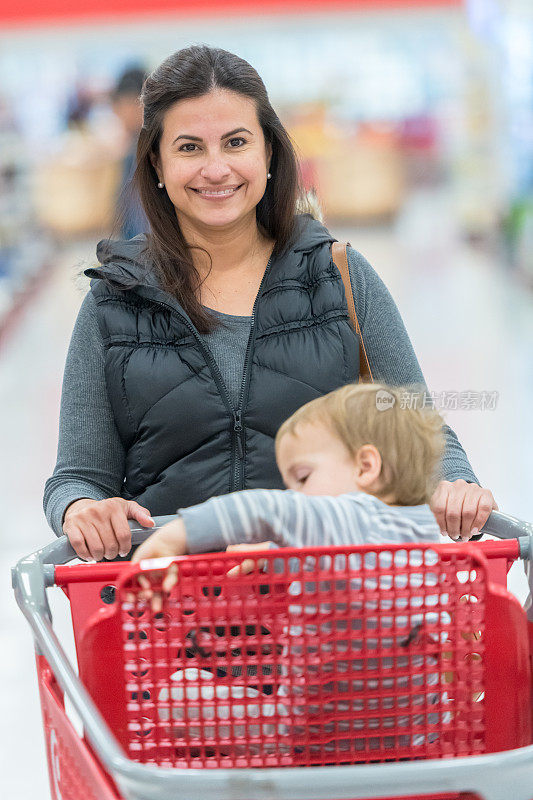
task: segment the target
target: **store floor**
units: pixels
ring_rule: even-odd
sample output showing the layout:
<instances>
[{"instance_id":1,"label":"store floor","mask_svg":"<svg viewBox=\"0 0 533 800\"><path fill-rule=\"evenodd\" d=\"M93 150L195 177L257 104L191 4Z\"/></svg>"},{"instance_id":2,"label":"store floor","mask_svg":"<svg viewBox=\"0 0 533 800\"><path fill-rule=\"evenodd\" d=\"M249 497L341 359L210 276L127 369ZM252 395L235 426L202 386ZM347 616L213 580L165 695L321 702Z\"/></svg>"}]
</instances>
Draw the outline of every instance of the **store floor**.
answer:
<instances>
[{"instance_id":1,"label":"store floor","mask_svg":"<svg viewBox=\"0 0 533 800\"><path fill-rule=\"evenodd\" d=\"M445 198L422 192L412 199L392 229L349 230L332 224L331 229L341 239L347 239L366 256L388 285L402 313L430 389L437 392L499 392L494 410L448 410L445 415L449 425L455 429L482 484L492 489L502 511L532 521L533 423L530 404L533 393L533 298L501 264L498 256L467 246L458 236ZM2 513L0 517L1 566L3 575L0 614L2 638L0 713L1 725L0 768L2 795L10 800L45 800L49 794L30 631L12 598L7 571L14 562L51 539L41 508L42 486L54 467L62 371L72 325L85 290L73 281L82 260L92 260L95 242L78 242L62 248L46 288L25 312L0 355L0 416ZM68 628L59 597L54 600L61 629L67 634ZM512 581L518 595L524 597L524 585L518 573Z\"/></svg>"}]
</instances>

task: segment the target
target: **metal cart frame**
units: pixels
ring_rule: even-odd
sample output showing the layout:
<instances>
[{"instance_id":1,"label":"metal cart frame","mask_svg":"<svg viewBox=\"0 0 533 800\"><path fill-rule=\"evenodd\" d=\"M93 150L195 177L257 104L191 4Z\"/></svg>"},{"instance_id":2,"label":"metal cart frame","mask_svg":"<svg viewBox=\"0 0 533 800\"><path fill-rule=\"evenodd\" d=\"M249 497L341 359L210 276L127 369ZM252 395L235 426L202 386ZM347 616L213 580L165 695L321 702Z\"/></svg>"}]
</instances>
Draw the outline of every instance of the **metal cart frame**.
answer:
<instances>
[{"instance_id":1,"label":"metal cart frame","mask_svg":"<svg viewBox=\"0 0 533 800\"><path fill-rule=\"evenodd\" d=\"M19 561L12 571L12 581L17 601L33 632L37 656L45 658L55 681L83 722L85 737L97 767L108 773L121 795L128 800L165 800L190 797L206 800L338 800L424 796L435 797L449 793L474 793L487 800L507 800L512 794L513 800L533 800L533 745L499 753L450 759L422 760L413 762L327 767L245 769L162 769L133 762L125 756L67 657L53 627L46 589L54 585L54 568L77 557L65 536ZM502 539L519 539L520 557L527 562L530 588L533 589L533 570L529 569L533 553L533 525L494 511L482 531ZM145 529L131 522L133 544L142 542L154 529ZM156 518L156 526L160 527L174 516ZM533 609L530 604L527 614L529 621L533 621Z\"/></svg>"}]
</instances>

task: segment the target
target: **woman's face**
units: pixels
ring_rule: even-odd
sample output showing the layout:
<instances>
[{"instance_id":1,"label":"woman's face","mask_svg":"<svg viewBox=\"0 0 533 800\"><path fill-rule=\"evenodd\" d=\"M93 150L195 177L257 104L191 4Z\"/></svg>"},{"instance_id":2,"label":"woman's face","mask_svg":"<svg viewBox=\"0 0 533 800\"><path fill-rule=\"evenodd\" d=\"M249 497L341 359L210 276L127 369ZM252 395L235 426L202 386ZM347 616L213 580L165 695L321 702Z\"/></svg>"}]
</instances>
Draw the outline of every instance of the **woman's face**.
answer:
<instances>
[{"instance_id":1,"label":"woman's face","mask_svg":"<svg viewBox=\"0 0 533 800\"><path fill-rule=\"evenodd\" d=\"M272 148L266 142L258 120L254 101L228 90L214 90L201 97L179 101L169 108L164 117L159 160L154 164L159 178L175 208L182 230L205 232L213 228L231 228L249 221L255 223L255 208L265 192Z\"/></svg>"}]
</instances>

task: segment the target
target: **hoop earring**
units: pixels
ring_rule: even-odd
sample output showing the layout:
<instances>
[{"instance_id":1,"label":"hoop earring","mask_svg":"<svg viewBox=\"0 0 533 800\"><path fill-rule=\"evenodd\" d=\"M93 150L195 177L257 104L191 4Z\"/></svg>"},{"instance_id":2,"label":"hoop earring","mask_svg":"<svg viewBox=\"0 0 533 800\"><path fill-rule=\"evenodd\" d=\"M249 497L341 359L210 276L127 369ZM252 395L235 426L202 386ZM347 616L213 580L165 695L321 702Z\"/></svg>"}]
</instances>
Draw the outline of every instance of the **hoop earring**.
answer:
<instances>
[{"instance_id":1,"label":"hoop earring","mask_svg":"<svg viewBox=\"0 0 533 800\"><path fill-rule=\"evenodd\" d=\"M164 184L162 182L158 182L158 184L157 184L159 189L160 189L164 188Z\"/></svg>"}]
</instances>

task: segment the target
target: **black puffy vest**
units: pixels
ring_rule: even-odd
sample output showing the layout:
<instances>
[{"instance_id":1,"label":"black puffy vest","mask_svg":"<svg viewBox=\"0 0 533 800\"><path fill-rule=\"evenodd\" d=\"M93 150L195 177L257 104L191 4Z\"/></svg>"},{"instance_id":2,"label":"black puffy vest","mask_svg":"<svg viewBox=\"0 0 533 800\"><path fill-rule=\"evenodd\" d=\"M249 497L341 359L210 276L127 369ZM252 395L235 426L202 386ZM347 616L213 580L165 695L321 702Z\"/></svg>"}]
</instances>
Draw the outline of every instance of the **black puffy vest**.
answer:
<instances>
[{"instance_id":1,"label":"black puffy vest","mask_svg":"<svg viewBox=\"0 0 533 800\"><path fill-rule=\"evenodd\" d=\"M97 253L102 266L86 270L97 305L98 321L104 344L107 389L119 433L127 453L122 497L136 500L154 515L163 515L218 495L242 488L283 488L281 477L275 463L274 437L281 423L301 405L359 377L358 341L350 325L342 280L331 258L332 235L310 215L299 215L295 243L283 255L271 259L256 299L238 410L233 408L213 356L177 300L161 289L151 270L142 264L143 236L124 242L100 242ZM133 275L141 284L130 291L116 290L99 279L105 274L118 286Z\"/></svg>"}]
</instances>

